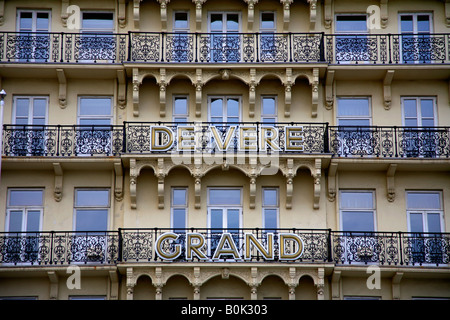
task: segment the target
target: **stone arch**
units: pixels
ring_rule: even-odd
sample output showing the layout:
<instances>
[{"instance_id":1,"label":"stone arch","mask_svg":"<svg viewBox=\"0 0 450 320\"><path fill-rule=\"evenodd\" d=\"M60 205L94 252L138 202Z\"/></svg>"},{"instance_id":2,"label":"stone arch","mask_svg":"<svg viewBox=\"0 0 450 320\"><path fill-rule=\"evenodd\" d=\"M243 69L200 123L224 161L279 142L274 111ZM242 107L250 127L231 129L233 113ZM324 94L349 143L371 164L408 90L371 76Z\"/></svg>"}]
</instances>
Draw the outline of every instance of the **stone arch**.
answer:
<instances>
[{"instance_id":1,"label":"stone arch","mask_svg":"<svg viewBox=\"0 0 450 320\"><path fill-rule=\"evenodd\" d=\"M284 279L280 276L276 274L268 274L262 279L260 284L257 290L257 294L258 300L267 299L278 299L287 300L289 297L289 292Z\"/></svg>"},{"instance_id":2,"label":"stone arch","mask_svg":"<svg viewBox=\"0 0 450 320\"><path fill-rule=\"evenodd\" d=\"M146 274L143 273L136 276L136 279L135 284L133 290L133 300L154 300L156 296L156 290L153 284L153 281L150 275Z\"/></svg>"},{"instance_id":3,"label":"stone arch","mask_svg":"<svg viewBox=\"0 0 450 320\"><path fill-rule=\"evenodd\" d=\"M201 287L200 296L200 300L211 299L219 299L228 298L250 300L250 291L246 281L237 275L230 274L225 277L224 276L216 275L209 278L205 281Z\"/></svg>"},{"instance_id":4,"label":"stone arch","mask_svg":"<svg viewBox=\"0 0 450 320\"><path fill-rule=\"evenodd\" d=\"M192 286L189 279L183 274L172 274L166 281L162 291L162 300L166 300L170 298L175 299L184 299L193 300L194 297L193 294Z\"/></svg>"},{"instance_id":5,"label":"stone arch","mask_svg":"<svg viewBox=\"0 0 450 320\"><path fill-rule=\"evenodd\" d=\"M296 300L317 300L317 287L316 289L317 284L313 276L312 276L308 274L304 274L299 278L297 287L295 289L295 296Z\"/></svg>"}]
</instances>

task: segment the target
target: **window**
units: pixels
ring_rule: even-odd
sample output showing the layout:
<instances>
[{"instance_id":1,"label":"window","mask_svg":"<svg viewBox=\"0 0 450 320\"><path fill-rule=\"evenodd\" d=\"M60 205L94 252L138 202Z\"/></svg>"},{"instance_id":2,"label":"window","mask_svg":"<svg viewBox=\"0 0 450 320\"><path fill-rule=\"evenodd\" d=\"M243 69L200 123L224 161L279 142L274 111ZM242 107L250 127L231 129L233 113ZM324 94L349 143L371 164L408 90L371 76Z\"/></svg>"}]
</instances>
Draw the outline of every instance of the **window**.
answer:
<instances>
[{"instance_id":1,"label":"window","mask_svg":"<svg viewBox=\"0 0 450 320\"><path fill-rule=\"evenodd\" d=\"M210 59L215 62L236 62L241 61L241 42L239 33L240 29L240 13L236 12L214 12L208 14L209 24L209 32L211 33L209 41L210 45Z\"/></svg>"},{"instance_id":2,"label":"window","mask_svg":"<svg viewBox=\"0 0 450 320\"><path fill-rule=\"evenodd\" d=\"M187 222L188 195L187 188L180 188L172 188L172 202L171 225L172 229L185 229L187 226L186 220Z\"/></svg>"},{"instance_id":3,"label":"window","mask_svg":"<svg viewBox=\"0 0 450 320\"><path fill-rule=\"evenodd\" d=\"M275 233L278 228L279 204L279 195L278 188L270 187L266 187L262 189L263 207L263 228L265 228L267 232Z\"/></svg>"},{"instance_id":4,"label":"window","mask_svg":"<svg viewBox=\"0 0 450 320\"><path fill-rule=\"evenodd\" d=\"M341 63L364 61L368 61L372 60L372 54L370 51L370 42L372 41L367 35L367 15L363 14L346 14L344 15L336 15L336 21L335 30L337 34L346 34L336 36L335 41L335 55L336 62Z\"/></svg>"},{"instance_id":5,"label":"window","mask_svg":"<svg viewBox=\"0 0 450 320\"><path fill-rule=\"evenodd\" d=\"M185 11L175 11L174 13L173 32L180 33L187 33L189 30L189 13Z\"/></svg>"},{"instance_id":6,"label":"window","mask_svg":"<svg viewBox=\"0 0 450 320\"><path fill-rule=\"evenodd\" d=\"M444 221L442 199L442 193L437 191L407 191L406 194L408 222L408 229L410 233L411 259L413 263L444 263L443 250L442 246L443 242L440 235L444 228Z\"/></svg>"},{"instance_id":7,"label":"window","mask_svg":"<svg viewBox=\"0 0 450 320\"><path fill-rule=\"evenodd\" d=\"M75 189L75 231L106 231L108 228L108 215L110 204L110 194L109 189Z\"/></svg>"},{"instance_id":8,"label":"window","mask_svg":"<svg viewBox=\"0 0 450 320\"><path fill-rule=\"evenodd\" d=\"M437 43L439 38L432 39L430 35L432 31L432 17L430 13L403 13L399 15L399 19L401 38L401 61L408 63L409 62L417 63L420 62L431 62L432 58L435 54L432 50L433 43Z\"/></svg>"},{"instance_id":9,"label":"window","mask_svg":"<svg viewBox=\"0 0 450 320\"><path fill-rule=\"evenodd\" d=\"M113 36L114 30L114 14L111 12L82 12L81 32L82 34L80 40L79 49L76 56L77 60L90 61L95 61L102 60L111 61L115 60L116 52L115 53L116 46L116 42Z\"/></svg>"},{"instance_id":10,"label":"window","mask_svg":"<svg viewBox=\"0 0 450 320\"><path fill-rule=\"evenodd\" d=\"M261 96L261 122L266 123L273 123L273 124L277 122L277 101L276 96Z\"/></svg>"},{"instance_id":11,"label":"window","mask_svg":"<svg viewBox=\"0 0 450 320\"><path fill-rule=\"evenodd\" d=\"M235 123L240 121L241 109L241 98L236 96L219 96L215 97L209 97L208 101L209 107L209 121L223 123L227 122Z\"/></svg>"},{"instance_id":12,"label":"window","mask_svg":"<svg viewBox=\"0 0 450 320\"><path fill-rule=\"evenodd\" d=\"M368 232L375 231L375 199L373 191L340 191L340 203L341 229L344 231L357 231L362 232L366 231Z\"/></svg>"},{"instance_id":13,"label":"window","mask_svg":"<svg viewBox=\"0 0 450 320\"><path fill-rule=\"evenodd\" d=\"M83 125L111 125L112 121L112 97L97 97L93 96L91 97L79 97L78 120L78 124Z\"/></svg>"},{"instance_id":14,"label":"window","mask_svg":"<svg viewBox=\"0 0 450 320\"><path fill-rule=\"evenodd\" d=\"M208 225L211 229L210 243L209 247L211 251L210 254L213 254L218 244L220 238L223 232L228 232L232 234L233 240L237 248L240 248L239 229L242 224L242 193L240 188L208 188Z\"/></svg>"},{"instance_id":15,"label":"window","mask_svg":"<svg viewBox=\"0 0 450 320\"><path fill-rule=\"evenodd\" d=\"M173 122L177 123L180 122L188 122L189 111L188 102L188 96L174 96L173 99Z\"/></svg>"},{"instance_id":16,"label":"window","mask_svg":"<svg viewBox=\"0 0 450 320\"><path fill-rule=\"evenodd\" d=\"M276 31L276 17L275 12L267 11L262 11L260 14L260 58L261 61L276 61L278 57L281 59L286 51L284 44L286 43L284 36L275 35Z\"/></svg>"},{"instance_id":17,"label":"window","mask_svg":"<svg viewBox=\"0 0 450 320\"><path fill-rule=\"evenodd\" d=\"M275 12L271 11L262 11L260 14L260 32L269 32L274 33L276 30L276 17Z\"/></svg>"},{"instance_id":18,"label":"window","mask_svg":"<svg viewBox=\"0 0 450 320\"><path fill-rule=\"evenodd\" d=\"M173 33L166 34L167 44L167 48L172 48L172 50L167 50L166 55L166 61L170 61L185 62L193 61L194 55L193 57L194 36L191 34L187 34L189 31L189 12L185 11L174 11L173 16Z\"/></svg>"},{"instance_id":19,"label":"window","mask_svg":"<svg viewBox=\"0 0 450 320\"><path fill-rule=\"evenodd\" d=\"M48 61L50 57L50 36L47 34L36 34L39 33L48 33L49 31L50 11L42 10L17 10L17 29L20 33L17 40L17 44L15 53L15 57L21 61L28 61L39 62Z\"/></svg>"},{"instance_id":20,"label":"window","mask_svg":"<svg viewBox=\"0 0 450 320\"><path fill-rule=\"evenodd\" d=\"M337 100L337 124L340 126L371 126L371 113L370 98L366 97L339 97Z\"/></svg>"},{"instance_id":21,"label":"window","mask_svg":"<svg viewBox=\"0 0 450 320\"><path fill-rule=\"evenodd\" d=\"M43 189L8 189L8 199L6 221L6 227L8 232L37 232L41 230L41 226L43 211Z\"/></svg>"},{"instance_id":22,"label":"window","mask_svg":"<svg viewBox=\"0 0 450 320\"><path fill-rule=\"evenodd\" d=\"M40 96L15 96L13 100L13 107L12 122L16 125L22 125L16 127L14 133L11 137L12 142L11 146L11 154L16 155L34 155L32 156L42 155L47 151L45 145L45 139L47 136L47 129L43 126L47 124L48 101L48 97Z\"/></svg>"},{"instance_id":23,"label":"window","mask_svg":"<svg viewBox=\"0 0 450 320\"><path fill-rule=\"evenodd\" d=\"M437 157L439 153L439 149L437 146L439 138L439 130L433 127L436 125L436 102L435 104L436 99L432 97L402 97L401 102L402 102L403 124L408 128L404 128L402 134L402 140L399 142L403 150L403 154L409 157Z\"/></svg>"}]
</instances>

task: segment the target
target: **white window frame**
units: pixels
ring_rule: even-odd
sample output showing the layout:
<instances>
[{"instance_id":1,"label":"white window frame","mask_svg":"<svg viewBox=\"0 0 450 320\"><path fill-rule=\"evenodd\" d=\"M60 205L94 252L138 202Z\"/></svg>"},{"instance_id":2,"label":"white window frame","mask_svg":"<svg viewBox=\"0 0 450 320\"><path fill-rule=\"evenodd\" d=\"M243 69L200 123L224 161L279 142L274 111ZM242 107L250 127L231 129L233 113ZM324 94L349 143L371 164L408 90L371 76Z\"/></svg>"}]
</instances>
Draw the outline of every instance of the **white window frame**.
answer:
<instances>
[{"instance_id":1,"label":"white window frame","mask_svg":"<svg viewBox=\"0 0 450 320\"><path fill-rule=\"evenodd\" d=\"M49 101L49 97L47 96L31 95L14 95L13 100L13 101L12 124L18 124L16 123L17 117L17 100L20 99L29 99L28 114L28 124L26 125L30 125L43 126L41 125L37 125L32 123L34 118L33 116L34 104L34 100L37 99L45 99L46 101L45 114L44 119L45 125L49 124L48 123L48 117Z\"/></svg>"},{"instance_id":2,"label":"white window frame","mask_svg":"<svg viewBox=\"0 0 450 320\"><path fill-rule=\"evenodd\" d=\"M44 10L38 9L17 9L16 18L16 30L20 32L21 31L20 27L20 14L23 13L28 12L32 13L32 30L27 32L35 33L33 32L50 32L51 30L51 23L52 19L51 14L51 10L47 10L43 9ZM48 28L45 30L37 30L36 19L37 21L37 14L40 13L47 13L48 15ZM26 32L28 31L24 31L22 32Z\"/></svg>"},{"instance_id":3,"label":"white window frame","mask_svg":"<svg viewBox=\"0 0 450 320\"><path fill-rule=\"evenodd\" d=\"M111 123L107 125L109 126L113 124L113 97L111 96L92 96L84 95L82 96L78 96L77 118L77 124L80 124L80 120L82 119L86 119L90 118L95 119L109 119ZM110 114L108 115L82 115L80 114L81 110L81 101L84 99L109 99L110 101Z\"/></svg>"},{"instance_id":4,"label":"white window frame","mask_svg":"<svg viewBox=\"0 0 450 320\"><path fill-rule=\"evenodd\" d=\"M264 123L266 118L274 118L274 121L272 122L276 123L278 120L278 102L277 95L261 95L261 122ZM264 99L266 98L273 98L274 100L275 107L274 114L265 114L264 111Z\"/></svg>"},{"instance_id":5,"label":"white window frame","mask_svg":"<svg viewBox=\"0 0 450 320\"><path fill-rule=\"evenodd\" d=\"M83 230L77 230L78 228L76 224L77 218L77 211L80 210L92 209L93 210L106 210L107 212L106 230L95 230L98 231L109 231L110 222L111 216L110 218L111 204L111 189L107 187L100 187L96 188L86 187L74 187L74 206L73 223L73 227L74 231L85 231ZM108 191L108 204L104 206L94 205L96 206L82 205L77 205L77 191Z\"/></svg>"},{"instance_id":6,"label":"white window frame","mask_svg":"<svg viewBox=\"0 0 450 320\"><path fill-rule=\"evenodd\" d=\"M280 218L279 211L280 195L279 188L277 187L262 187L262 224L264 229L268 228L265 224L266 219L265 218L265 211L266 209L271 210L276 210L276 225L274 229L278 229L280 228L279 219ZM276 192L276 204L274 205L267 205L265 202L264 190L275 190Z\"/></svg>"},{"instance_id":7,"label":"white window frame","mask_svg":"<svg viewBox=\"0 0 450 320\"><path fill-rule=\"evenodd\" d=\"M266 10L262 11L260 11L260 16L259 14L260 20L260 32L263 33L276 33L277 27L277 18L276 11ZM262 17L263 14L266 14L269 13L273 14L274 20L273 19L274 25L274 27L272 28L263 28L262 23L263 22Z\"/></svg>"},{"instance_id":8,"label":"white window frame","mask_svg":"<svg viewBox=\"0 0 450 320\"><path fill-rule=\"evenodd\" d=\"M238 99L239 107L239 113L238 118L239 116L238 122L242 122L242 114L243 110L242 105L242 96L238 95L210 95L212 96L208 96L208 121L212 123L211 116L212 118L211 111L211 103L212 99L222 98L222 122L220 123L227 123L228 121L228 114L227 116L228 106L227 101L229 98L234 99Z\"/></svg>"},{"instance_id":9,"label":"white window frame","mask_svg":"<svg viewBox=\"0 0 450 320\"><path fill-rule=\"evenodd\" d=\"M439 196L441 208L439 209L434 209L423 207L425 208L409 208L406 201L407 211L407 218L408 232L415 233L411 229L411 220L410 218L411 214L415 214L420 213L422 216L422 224L424 234L429 232L427 215L430 213L438 213L440 216L440 222L441 232L445 232L443 201L442 191L420 190L406 190L406 195L405 199L408 200L408 195L413 194L425 194L423 193L430 194L438 194Z\"/></svg>"},{"instance_id":10,"label":"white window frame","mask_svg":"<svg viewBox=\"0 0 450 320\"><path fill-rule=\"evenodd\" d=\"M22 224L21 231L26 233L27 225L27 215L28 211L40 211L39 222L39 230L37 231L42 231L43 218L45 195L45 188L21 188L15 187L13 188L8 188L7 193L7 202L5 227L5 231L9 232L10 221L11 211L22 211ZM15 205L10 203L11 199L11 191L41 191L42 195L42 205L38 206L39 205L25 205L27 206L19 205Z\"/></svg>"},{"instance_id":11,"label":"white window frame","mask_svg":"<svg viewBox=\"0 0 450 320\"><path fill-rule=\"evenodd\" d=\"M398 20L399 35L410 35L414 37L417 37L418 35L425 34L432 34L433 32L433 13L431 12L411 12L409 13L405 12L401 12L403 13L399 13L397 18ZM419 33L418 30L417 19L419 15L427 15L429 16L430 30L429 32L423 32ZM408 32L402 32L401 19L404 16L412 16L413 20L413 29L412 33ZM402 49L403 48L402 41L402 36L399 40L400 57L400 61L403 62L403 58ZM419 63L422 61L416 60L412 63Z\"/></svg>"},{"instance_id":12,"label":"white window frame","mask_svg":"<svg viewBox=\"0 0 450 320\"><path fill-rule=\"evenodd\" d=\"M365 13L338 13L340 14L335 14L334 19L335 27L334 27L336 36L337 35L344 35L359 34L362 36L367 36L371 33L370 32L369 28L367 27L368 15ZM345 31L341 31L337 30L337 23L338 17L343 17L346 16L365 16L366 18L365 29L363 30ZM341 61L338 63L343 64L349 64L356 63L353 61ZM358 64L366 64L370 63L370 61L358 61ZM335 47L335 55L336 55L338 51L337 51ZM336 39L340 36L338 36L334 38Z\"/></svg>"},{"instance_id":13,"label":"white window frame","mask_svg":"<svg viewBox=\"0 0 450 320\"><path fill-rule=\"evenodd\" d=\"M432 100L433 102L433 118L434 126L437 126L437 104L436 102L437 100L435 96L402 96L401 99L402 122L402 125L405 126L405 122L406 118L404 103L405 100L416 100L416 111L417 127L422 127L422 121L421 110L422 106L421 104L421 100Z\"/></svg>"},{"instance_id":14,"label":"white window frame","mask_svg":"<svg viewBox=\"0 0 450 320\"><path fill-rule=\"evenodd\" d=\"M373 217L373 222L374 230L363 230L366 231L371 232L375 232L377 231L377 227L376 206L376 194L375 190L370 190L358 189L354 190L348 189L342 189L344 190L339 190L339 204L340 226L340 230L341 230L345 232L360 233L362 231L345 230L343 224L343 215L344 211L358 212L365 211L363 212L372 211ZM342 207L342 200L341 202L342 193L371 193L372 195L372 208L348 208Z\"/></svg>"},{"instance_id":15,"label":"white window frame","mask_svg":"<svg viewBox=\"0 0 450 320\"><path fill-rule=\"evenodd\" d=\"M212 11L208 12L208 32L211 33L241 33L242 27L242 13L239 11ZM237 14L238 16L238 30L236 31L231 31L231 32L227 30L226 25L226 15L228 14ZM214 14L222 14L222 17L225 17L222 21L223 21L222 27L222 31L211 30L211 15L213 15Z\"/></svg>"},{"instance_id":16,"label":"white window frame","mask_svg":"<svg viewBox=\"0 0 450 320\"><path fill-rule=\"evenodd\" d=\"M175 10L174 9L172 18L173 16L172 31L175 33L188 33L190 30L190 12L186 10ZM176 14L178 13L183 13L187 14L187 27L185 28L177 28L176 25Z\"/></svg>"},{"instance_id":17,"label":"white window frame","mask_svg":"<svg viewBox=\"0 0 450 320\"><path fill-rule=\"evenodd\" d=\"M181 123L188 122L189 120L189 95L179 94L175 95L173 95L172 112L172 119L174 123ZM175 113L175 103L176 99L180 99L178 98L182 98L186 100L186 114L179 114ZM177 121L176 118L184 118L187 120L183 121Z\"/></svg>"},{"instance_id":18,"label":"white window frame","mask_svg":"<svg viewBox=\"0 0 450 320\"><path fill-rule=\"evenodd\" d=\"M174 225L174 209L184 209L184 223L186 230L188 227L188 223L187 225L188 219L188 197L189 199L188 192L188 187L172 187L171 192L171 229L175 228ZM174 191L177 190L184 190L185 192L185 201L184 205L177 205L173 203L174 197Z\"/></svg>"}]
</instances>

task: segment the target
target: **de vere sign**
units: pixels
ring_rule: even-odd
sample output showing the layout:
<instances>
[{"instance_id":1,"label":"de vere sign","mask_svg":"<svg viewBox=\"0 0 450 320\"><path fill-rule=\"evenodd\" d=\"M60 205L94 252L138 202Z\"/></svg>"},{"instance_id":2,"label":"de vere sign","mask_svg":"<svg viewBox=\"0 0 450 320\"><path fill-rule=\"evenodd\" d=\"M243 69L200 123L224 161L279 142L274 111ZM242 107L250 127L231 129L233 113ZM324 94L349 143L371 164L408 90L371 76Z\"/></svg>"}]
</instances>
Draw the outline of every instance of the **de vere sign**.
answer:
<instances>
[{"instance_id":1,"label":"de vere sign","mask_svg":"<svg viewBox=\"0 0 450 320\"><path fill-rule=\"evenodd\" d=\"M294 151L303 152L303 126L290 126L288 125L280 127L267 126L230 125L226 127L224 131L213 125L207 126L207 132L203 132L202 126L198 126L178 125L174 130L167 126L151 126L151 140L150 147L151 151L167 151L175 149L179 152L201 150L201 138L208 134L211 143L210 147L216 147L216 150L222 151L226 151L231 147L236 147L236 142L239 151L267 151L269 148L273 151ZM284 136L280 137L279 132L280 128L284 131Z\"/></svg>"},{"instance_id":2,"label":"de vere sign","mask_svg":"<svg viewBox=\"0 0 450 320\"><path fill-rule=\"evenodd\" d=\"M155 250L158 257L165 261L171 261L177 259L183 259L191 261L195 258L204 261L217 261L223 259L229 259L249 261L258 254L266 260L275 260L276 256L281 261L293 261L298 259L302 256L304 247L302 239L298 235L291 233L283 233L277 234L278 250L275 250L275 239L273 233L267 233L264 241L259 241L253 233L244 233L242 250L239 250L236 243L241 241L234 238L238 235L226 232L219 234L214 234L218 241L215 240L213 246L211 240L207 242L203 234L193 232L193 233L178 234L170 232L160 234L155 243Z\"/></svg>"}]
</instances>

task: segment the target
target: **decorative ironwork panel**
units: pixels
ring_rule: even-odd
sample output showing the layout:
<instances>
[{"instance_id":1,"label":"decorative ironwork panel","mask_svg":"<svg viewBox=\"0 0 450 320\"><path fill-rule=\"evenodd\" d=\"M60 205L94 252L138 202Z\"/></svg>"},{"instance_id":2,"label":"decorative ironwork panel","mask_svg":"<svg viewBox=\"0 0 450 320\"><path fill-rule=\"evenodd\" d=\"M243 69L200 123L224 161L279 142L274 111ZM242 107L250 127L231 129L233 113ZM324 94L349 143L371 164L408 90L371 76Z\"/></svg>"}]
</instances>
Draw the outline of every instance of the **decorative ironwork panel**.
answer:
<instances>
[{"instance_id":1,"label":"decorative ironwork panel","mask_svg":"<svg viewBox=\"0 0 450 320\"><path fill-rule=\"evenodd\" d=\"M289 35L285 34L266 33L262 33L259 38L260 62L287 62L289 59L289 49L288 45L289 39Z\"/></svg>"},{"instance_id":2,"label":"decorative ironwork panel","mask_svg":"<svg viewBox=\"0 0 450 320\"><path fill-rule=\"evenodd\" d=\"M166 34L165 49L165 62L193 62L194 58L194 36L191 34L185 34L182 33L178 34Z\"/></svg>"},{"instance_id":3,"label":"decorative ironwork panel","mask_svg":"<svg viewBox=\"0 0 450 320\"><path fill-rule=\"evenodd\" d=\"M292 60L295 62L318 62L322 61L322 50L323 52L322 43L322 36L315 34L292 34Z\"/></svg>"},{"instance_id":4,"label":"decorative ironwork panel","mask_svg":"<svg viewBox=\"0 0 450 320\"><path fill-rule=\"evenodd\" d=\"M159 62L161 58L161 34L145 33L130 33L131 41L130 39L131 53L131 57L128 58L132 61L141 62Z\"/></svg>"},{"instance_id":5,"label":"decorative ironwork panel","mask_svg":"<svg viewBox=\"0 0 450 320\"><path fill-rule=\"evenodd\" d=\"M86 61L99 62L97 61L115 62L116 60L117 41L115 36L111 34L96 34L84 33L79 35L74 35L74 59L77 61Z\"/></svg>"}]
</instances>

